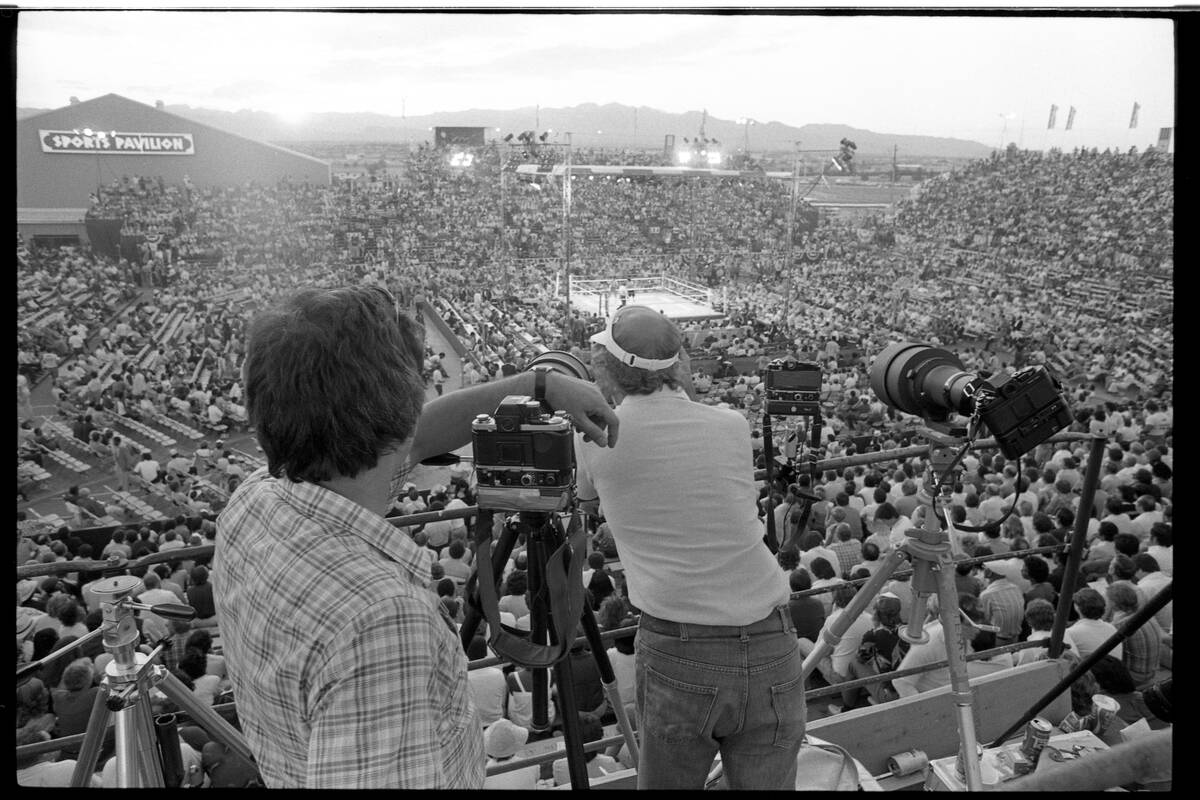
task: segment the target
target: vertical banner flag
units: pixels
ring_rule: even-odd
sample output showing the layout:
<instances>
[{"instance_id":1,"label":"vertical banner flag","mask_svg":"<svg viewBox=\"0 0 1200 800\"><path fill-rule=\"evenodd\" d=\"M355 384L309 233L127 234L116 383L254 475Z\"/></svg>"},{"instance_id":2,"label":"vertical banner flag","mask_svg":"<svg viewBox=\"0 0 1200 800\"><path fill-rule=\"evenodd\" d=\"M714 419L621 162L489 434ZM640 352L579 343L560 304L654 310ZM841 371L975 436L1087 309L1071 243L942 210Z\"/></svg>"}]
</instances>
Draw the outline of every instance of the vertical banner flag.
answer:
<instances>
[{"instance_id":1,"label":"vertical banner flag","mask_svg":"<svg viewBox=\"0 0 1200 800\"><path fill-rule=\"evenodd\" d=\"M1129 128L1132 129L1136 128L1138 124L1138 112L1141 106L1136 102L1134 102L1129 124Z\"/></svg>"},{"instance_id":2,"label":"vertical banner flag","mask_svg":"<svg viewBox=\"0 0 1200 800\"><path fill-rule=\"evenodd\" d=\"M1056 122L1056 117L1058 106L1053 104L1051 104L1047 129L1054 129Z\"/></svg>"},{"instance_id":3,"label":"vertical banner flag","mask_svg":"<svg viewBox=\"0 0 1200 800\"><path fill-rule=\"evenodd\" d=\"M1071 130L1073 126L1076 110L1074 106L1070 106L1067 120L1065 126L1065 130Z\"/></svg>"}]
</instances>

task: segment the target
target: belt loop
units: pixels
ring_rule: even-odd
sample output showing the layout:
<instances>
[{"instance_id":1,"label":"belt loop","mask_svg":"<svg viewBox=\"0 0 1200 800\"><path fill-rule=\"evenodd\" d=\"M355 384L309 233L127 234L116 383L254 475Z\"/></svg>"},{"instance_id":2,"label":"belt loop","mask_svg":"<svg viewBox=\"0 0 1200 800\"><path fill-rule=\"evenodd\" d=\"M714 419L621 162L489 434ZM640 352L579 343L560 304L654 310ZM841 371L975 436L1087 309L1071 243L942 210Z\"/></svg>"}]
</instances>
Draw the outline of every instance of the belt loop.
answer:
<instances>
[{"instance_id":1,"label":"belt loop","mask_svg":"<svg viewBox=\"0 0 1200 800\"><path fill-rule=\"evenodd\" d=\"M792 626L792 621L789 610L785 604L777 607L781 619L783 632L788 632Z\"/></svg>"},{"instance_id":2,"label":"belt loop","mask_svg":"<svg viewBox=\"0 0 1200 800\"><path fill-rule=\"evenodd\" d=\"M686 623L679 623L678 628L680 639L681 641L685 642L689 641L688 629Z\"/></svg>"},{"instance_id":3,"label":"belt loop","mask_svg":"<svg viewBox=\"0 0 1200 800\"><path fill-rule=\"evenodd\" d=\"M749 626L739 626L739 642L745 643L749 641L750 637L749 630Z\"/></svg>"}]
</instances>

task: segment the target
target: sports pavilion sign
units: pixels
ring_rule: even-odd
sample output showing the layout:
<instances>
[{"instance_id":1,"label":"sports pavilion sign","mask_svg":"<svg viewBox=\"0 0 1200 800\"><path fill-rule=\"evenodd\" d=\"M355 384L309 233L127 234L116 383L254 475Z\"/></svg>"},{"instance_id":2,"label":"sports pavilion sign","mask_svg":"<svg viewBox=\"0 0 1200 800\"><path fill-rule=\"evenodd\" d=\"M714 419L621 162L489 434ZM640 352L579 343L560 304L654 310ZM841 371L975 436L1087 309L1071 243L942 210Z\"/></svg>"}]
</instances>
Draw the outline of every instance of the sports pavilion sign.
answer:
<instances>
[{"instance_id":1,"label":"sports pavilion sign","mask_svg":"<svg viewBox=\"0 0 1200 800\"><path fill-rule=\"evenodd\" d=\"M42 152L53 153L104 153L138 155L196 155L193 135L189 133L152 133L105 131L99 132L71 130L67 131L39 130Z\"/></svg>"}]
</instances>

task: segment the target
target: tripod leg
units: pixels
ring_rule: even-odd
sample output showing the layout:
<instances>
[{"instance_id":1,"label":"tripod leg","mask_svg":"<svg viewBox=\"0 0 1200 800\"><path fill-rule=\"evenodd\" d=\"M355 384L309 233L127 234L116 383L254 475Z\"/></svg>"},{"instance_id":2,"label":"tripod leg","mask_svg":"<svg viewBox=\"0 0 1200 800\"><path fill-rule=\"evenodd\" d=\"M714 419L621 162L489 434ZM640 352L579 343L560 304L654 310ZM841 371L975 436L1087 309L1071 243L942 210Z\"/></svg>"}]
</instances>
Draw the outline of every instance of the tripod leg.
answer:
<instances>
[{"instance_id":1,"label":"tripod leg","mask_svg":"<svg viewBox=\"0 0 1200 800\"><path fill-rule=\"evenodd\" d=\"M579 718L573 690L573 676L569 654L554 665L560 706L563 718L563 731L568 765L572 789L587 789L589 785L586 763L579 727Z\"/></svg>"},{"instance_id":2,"label":"tripod leg","mask_svg":"<svg viewBox=\"0 0 1200 800\"><path fill-rule=\"evenodd\" d=\"M978 737L975 730L972 692L962 645L961 628L953 561L942 560L937 571L939 611L943 629L951 686L951 691L956 707L961 746L964 750L965 775L968 791L982 791L981 767L977 754Z\"/></svg>"},{"instance_id":3,"label":"tripod leg","mask_svg":"<svg viewBox=\"0 0 1200 800\"><path fill-rule=\"evenodd\" d=\"M142 782L140 786L151 787L162 787L166 785L161 761L162 757L152 719L149 695L144 691L139 691L138 698L133 708L127 712L134 715L133 726L135 730L138 746L137 760Z\"/></svg>"},{"instance_id":4,"label":"tripod leg","mask_svg":"<svg viewBox=\"0 0 1200 800\"><path fill-rule=\"evenodd\" d=\"M71 788L85 788L89 786L92 776L96 770L98 756L103 744L111 717L111 712L107 705L108 696L107 683L103 683L97 693L86 729L86 733L70 783Z\"/></svg>"},{"instance_id":5,"label":"tripod leg","mask_svg":"<svg viewBox=\"0 0 1200 800\"><path fill-rule=\"evenodd\" d=\"M157 755L150 741L148 729L143 736L141 729L144 720L140 712L140 705L143 701L139 699L134 705L115 713L116 727L116 761L117 785L122 788L149 788L155 785L151 781L151 770L157 768ZM161 787L161 772L159 772L159 780L157 785ZM152 769L147 762L155 764Z\"/></svg>"},{"instance_id":6,"label":"tripod leg","mask_svg":"<svg viewBox=\"0 0 1200 800\"><path fill-rule=\"evenodd\" d=\"M198 723L216 740L249 762L254 764L254 757L242 734L210 707L199 701L191 691L177 678L169 672L164 672L159 688L178 706L190 715L192 719Z\"/></svg>"},{"instance_id":7,"label":"tripod leg","mask_svg":"<svg viewBox=\"0 0 1200 800\"><path fill-rule=\"evenodd\" d=\"M528 542L528 582L530 602L530 641L541 645L547 642L550 628L548 620L549 611L545 597L543 568L547 552L541 534L532 530ZM548 708L549 696L549 671L544 668L531 668L533 682L532 691L532 712L531 729L536 732L546 732L550 727Z\"/></svg>"},{"instance_id":8,"label":"tripod leg","mask_svg":"<svg viewBox=\"0 0 1200 800\"><path fill-rule=\"evenodd\" d=\"M598 625L590 608L585 608L581 618L582 626L600 673L605 696L612 707L632 759L636 763L640 757L638 743L629 722L619 690L614 672L600 636Z\"/></svg>"},{"instance_id":9,"label":"tripod leg","mask_svg":"<svg viewBox=\"0 0 1200 800\"><path fill-rule=\"evenodd\" d=\"M870 580L861 586L851 602L833 624L820 638L815 647L804 660L802 671L805 680L826 655L830 654L856 619L866 608L888 581L898 566L906 560L907 554L900 548L891 552L884 561L883 565Z\"/></svg>"}]
</instances>

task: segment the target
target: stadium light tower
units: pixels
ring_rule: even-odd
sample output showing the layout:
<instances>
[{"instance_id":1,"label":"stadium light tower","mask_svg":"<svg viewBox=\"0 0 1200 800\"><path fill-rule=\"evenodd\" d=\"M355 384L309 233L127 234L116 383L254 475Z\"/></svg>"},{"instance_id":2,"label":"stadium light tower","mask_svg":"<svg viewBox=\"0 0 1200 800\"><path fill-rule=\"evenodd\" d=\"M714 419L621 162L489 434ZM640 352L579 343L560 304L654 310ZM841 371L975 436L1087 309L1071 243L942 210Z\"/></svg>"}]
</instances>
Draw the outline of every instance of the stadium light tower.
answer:
<instances>
[{"instance_id":1,"label":"stadium light tower","mask_svg":"<svg viewBox=\"0 0 1200 800\"><path fill-rule=\"evenodd\" d=\"M1006 137L1007 127L1009 120L1015 119L1018 115L1014 112L999 112L998 115L1003 119L999 150L1003 153L1005 146L1004 140Z\"/></svg>"},{"instance_id":2,"label":"stadium light tower","mask_svg":"<svg viewBox=\"0 0 1200 800\"><path fill-rule=\"evenodd\" d=\"M748 154L749 148L749 127L752 125L759 124L757 120L743 117L737 119L737 124L740 124L744 126L744 153Z\"/></svg>"}]
</instances>

